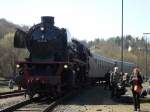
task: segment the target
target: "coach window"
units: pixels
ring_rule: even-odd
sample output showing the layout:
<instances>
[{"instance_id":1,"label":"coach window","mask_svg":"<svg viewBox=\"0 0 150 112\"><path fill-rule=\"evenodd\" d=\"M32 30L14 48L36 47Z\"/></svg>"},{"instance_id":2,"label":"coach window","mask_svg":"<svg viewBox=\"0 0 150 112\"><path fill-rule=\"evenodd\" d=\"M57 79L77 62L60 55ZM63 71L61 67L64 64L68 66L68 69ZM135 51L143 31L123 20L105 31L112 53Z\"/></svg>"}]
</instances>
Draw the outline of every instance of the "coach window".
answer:
<instances>
[{"instance_id":1,"label":"coach window","mask_svg":"<svg viewBox=\"0 0 150 112\"><path fill-rule=\"evenodd\" d=\"M103 61L103 69L105 69L105 61Z\"/></svg>"},{"instance_id":2,"label":"coach window","mask_svg":"<svg viewBox=\"0 0 150 112\"><path fill-rule=\"evenodd\" d=\"M105 64L105 70L107 70L108 65L106 61Z\"/></svg>"},{"instance_id":3,"label":"coach window","mask_svg":"<svg viewBox=\"0 0 150 112\"><path fill-rule=\"evenodd\" d=\"M96 63L97 63L95 58L94 60L96 65Z\"/></svg>"},{"instance_id":4,"label":"coach window","mask_svg":"<svg viewBox=\"0 0 150 112\"><path fill-rule=\"evenodd\" d=\"M105 62L103 60L103 70L105 67Z\"/></svg>"},{"instance_id":5,"label":"coach window","mask_svg":"<svg viewBox=\"0 0 150 112\"><path fill-rule=\"evenodd\" d=\"M101 61L99 61L100 63L100 69L101 67Z\"/></svg>"},{"instance_id":6,"label":"coach window","mask_svg":"<svg viewBox=\"0 0 150 112\"><path fill-rule=\"evenodd\" d=\"M109 70L111 68L111 64L109 62Z\"/></svg>"},{"instance_id":7,"label":"coach window","mask_svg":"<svg viewBox=\"0 0 150 112\"><path fill-rule=\"evenodd\" d=\"M107 70L109 67L109 63L107 63Z\"/></svg>"},{"instance_id":8,"label":"coach window","mask_svg":"<svg viewBox=\"0 0 150 112\"><path fill-rule=\"evenodd\" d=\"M109 63L107 63L107 71L109 68Z\"/></svg>"},{"instance_id":9,"label":"coach window","mask_svg":"<svg viewBox=\"0 0 150 112\"><path fill-rule=\"evenodd\" d=\"M101 60L100 62L100 69L101 67Z\"/></svg>"},{"instance_id":10,"label":"coach window","mask_svg":"<svg viewBox=\"0 0 150 112\"><path fill-rule=\"evenodd\" d=\"M102 67L102 61L100 61L101 69Z\"/></svg>"},{"instance_id":11,"label":"coach window","mask_svg":"<svg viewBox=\"0 0 150 112\"><path fill-rule=\"evenodd\" d=\"M108 64L108 69L109 67L109 62Z\"/></svg>"},{"instance_id":12,"label":"coach window","mask_svg":"<svg viewBox=\"0 0 150 112\"><path fill-rule=\"evenodd\" d=\"M106 64L104 60L104 69L105 71Z\"/></svg>"},{"instance_id":13,"label":"coach window","mask_svg":"<svg viewBox=\"0 0 150 112\"><path fill-rule=\"evenodd\" d=\"M107 65L107 63L105 61L104 64L105 62L104 66L105 64L104 68L106 71Z\"/></svg>"},{"instance_id":14,"label":"coach window","mask_svg":"<svg viewBox=\"0 0 150 112\"><path fill-rule=\"evenodd\" d=\"M98 68L98 60L96 60L96 64Z\"/></svg>"}]
</instances>

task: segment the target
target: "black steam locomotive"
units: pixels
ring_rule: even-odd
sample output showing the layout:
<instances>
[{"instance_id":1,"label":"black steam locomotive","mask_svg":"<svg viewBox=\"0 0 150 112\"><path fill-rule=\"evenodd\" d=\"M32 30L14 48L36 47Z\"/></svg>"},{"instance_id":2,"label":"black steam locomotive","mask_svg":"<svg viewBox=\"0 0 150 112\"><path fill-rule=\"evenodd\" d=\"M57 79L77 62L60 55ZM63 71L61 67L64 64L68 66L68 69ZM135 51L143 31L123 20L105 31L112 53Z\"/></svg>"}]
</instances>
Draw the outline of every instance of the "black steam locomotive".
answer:
<instances>
[{"instance_id":1,"label":"black steam locomotive","mask_svg":"<svg viewBox=\"0 0 150 112\"><path fill-rule=\"evenodd\" d=\"M30 54L25 60L26 61L20 61L16 62L16 76L15 80L18 85L19 86L25 89L26 89L26 93L31 97L32 97L36 94L43 95L47 95L58 96L71 88L79 86L83 84L86 80L86 75L88 72L88 57L90 54L89 50L82 44L78 41L74 39L71 40L69 34L67 30L63 28L59 28L55 26L54 25L54 17L44 16L45 17L41 17L41 23L37 24L32 27L26 32L19 29L17 29L17 30L14 37L14 47L19 48L27 48Z\"/></svg>"}]
</instances>

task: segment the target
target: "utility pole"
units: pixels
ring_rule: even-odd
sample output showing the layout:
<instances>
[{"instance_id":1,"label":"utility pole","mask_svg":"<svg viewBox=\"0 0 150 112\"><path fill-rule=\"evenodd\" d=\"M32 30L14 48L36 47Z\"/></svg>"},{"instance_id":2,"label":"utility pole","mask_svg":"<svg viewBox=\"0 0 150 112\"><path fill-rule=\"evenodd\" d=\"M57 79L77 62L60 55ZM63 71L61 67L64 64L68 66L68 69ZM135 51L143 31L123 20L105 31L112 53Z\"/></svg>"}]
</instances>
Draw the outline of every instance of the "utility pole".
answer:
<instances>
[{"instance_id":1,"label":"utility pole","mask_svg":"<svg viewBox=\"0 0 150 112\"><path fill-rule=\"evenodd\" d=\"M148 77L147 76L148 72L147 74L148 69L147 71L148 66L147 55L148 50L147 39L147 35L149 35L150 33L144 33L142 34L146 35L145 50L145 56L146 54L145 59L145 66L146 64L145 70L145 74L146 80L146 82Z\"/></svg>"},{"instance_id":2,"label":"utility pole","mask_svg":"<svg viewBox=\"0 0 150 112\"><path fill-rule=\"evenodd\" d=\"M122 34L121 37L122 37L121 41L122 39L121 43L122 47L121 45L121 71L123 74L123 0L122 1Z\"/></svg>"}]
</instances>

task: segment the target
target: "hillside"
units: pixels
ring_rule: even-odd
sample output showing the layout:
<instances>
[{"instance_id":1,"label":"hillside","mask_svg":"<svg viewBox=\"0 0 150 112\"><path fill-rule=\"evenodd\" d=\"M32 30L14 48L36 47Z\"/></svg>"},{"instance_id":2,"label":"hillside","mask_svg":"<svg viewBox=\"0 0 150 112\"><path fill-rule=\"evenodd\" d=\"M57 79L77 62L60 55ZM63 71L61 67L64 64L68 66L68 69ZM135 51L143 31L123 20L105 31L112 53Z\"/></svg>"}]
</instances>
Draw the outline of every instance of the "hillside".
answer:
<instances>
[{"instance_id":1,"label":"hillside","mask_svg":"<svg viewBox=\"0 0 150 112\"><path fill-rule=\"evenodd\" d=\"M28 26L20 26L11 22L7 21L7 20L3 18L1 19L0 20L0 38L4 36L6 34L10 32L14 32L16 29L17 28L24 29L22 30L27 30L28 28Z\"/></svg>"},{"instance_id":2,"label":"hillside","mask_svg":"<svg viewBox=\"0 0 150 112\"><path fill-rule=\"evenodd\" d=\"M128 35L124 37L124 44L123 57L124 61L132 62L133 63L141 68L143 74L147 73L146 72L146 62L145 64L146 58L145 59L146 55L145 43L146 43L144 38L133 37L130 35ZM96 39L93 41L88 42L88 46L92 52L93 52L100 55L115 59L120 60L121 60L121 38L119 37L112 37L107 40L101 39ZM150 61L150 52L147 52L147 62L149 66ZM149 51L150 47L150 43L147 43L147 48ZM149 74L150 70L150 67L148 66L147 69ZM131 50L129 52L129 48L130 46Z\"/></svg>"},{"instance_id":3,"label":"hillside","mask_svg":"<svg viewBox=\"0 0 150 112\"><path fill-rule=\"evenodd\" d=\"M25 56L26 58L27 51L22 49L15 49L13 45L13 41L14 33L17 27L18 28L26 31L30 28L27 26L21 26L8 21L5 19L0 19L0 56L1 54L0 61L0 78L1 76L4 77L11 77L13 73L15 66L15 61L20 59L24 59Z\"/></svg>"},{"instance_id":4,"label":"hillside","mask_svg":"<svg viewBox=\"0 0 150 112\"><path fill-rule=\"evenodd\" d=\"M0 56L1 54L0 61L0 76L2 76L9 77L13 72L15 66L14 65L15 60L22 59L28 55L26 50L22 52L22 49L14 49L13 42L14 32L16 28L19 28L26 31L30 28L27 26L20 26L16 24L10 22L5 19L0 19ZM145 59L146 55L145 50L146 52L145 45L146 41L145 41L144 37L140 38L136 37L132 37L131 35L126 35L128 36L124 36L124 51L123 58L124 56L124 61L132 62L134 63L141 68L143 73L145 74L146 72L145 70L146 66L145 62L146 58ZM121 37L117 36L118 37L112 37L106 40L98 38L92 41L86 42L86 40L83 40L82 43L87 46L90 50L100 55L105 56L111 58L120 60L121 58ZM148 64L149 66L150 60L150 52L147 53ZM148 43L147 48L149 51L150 47L150 43ZM150 69L148 65L148 72L150 72ZM128 48L132 48L129 52ZM6 65L6 61L8 62Z\"/></svg>"}]
</instances>

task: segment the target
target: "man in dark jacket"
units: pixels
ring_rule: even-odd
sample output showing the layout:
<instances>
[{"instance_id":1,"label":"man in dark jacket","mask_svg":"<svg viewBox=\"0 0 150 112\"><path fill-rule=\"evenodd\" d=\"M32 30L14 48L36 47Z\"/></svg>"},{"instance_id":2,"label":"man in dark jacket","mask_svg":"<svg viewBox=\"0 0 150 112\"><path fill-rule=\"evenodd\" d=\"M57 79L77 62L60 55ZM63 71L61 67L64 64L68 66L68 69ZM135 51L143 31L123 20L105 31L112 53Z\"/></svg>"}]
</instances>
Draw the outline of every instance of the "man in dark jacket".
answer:
<instances>
[{"instance_id":1,"label":"man in dark jacket","mask_svg":"<svg viewBox=\"0 0 150 112\"><path fill-rule=\"evenodd\" d=\"M109 90L111 88L110 81L110 74L109 69L106 74L105 72L105 82L104 89L107 89L108 86Z\"/></svg>"},{"instance_id":2,"label":"man in dark jacket","mask_svg":"<svg viewBox=\"0 0 150 112\"><path fill-rule=\"evenodd\" d=\"M150 94L150 86L146 88L143 88L141 94L141 98L143 98L149 94Z\"/></svg>"},{"instance_id":3,"label":"man in dark jacket","mask_svg":"<svg viewBox=\"0 0 150 112\"><path fill-rule=\"evenodd\" d=\"M117 84L120 82L121 76L119 72L119 71L118 67L114 67L114 71L112 72L110 77L111 87L111 97L114 97L115 96L117 91L116 92L117 88Z\"/></svg>"}]
</instances>

